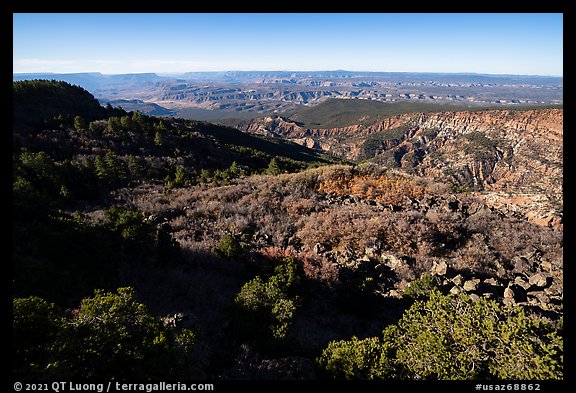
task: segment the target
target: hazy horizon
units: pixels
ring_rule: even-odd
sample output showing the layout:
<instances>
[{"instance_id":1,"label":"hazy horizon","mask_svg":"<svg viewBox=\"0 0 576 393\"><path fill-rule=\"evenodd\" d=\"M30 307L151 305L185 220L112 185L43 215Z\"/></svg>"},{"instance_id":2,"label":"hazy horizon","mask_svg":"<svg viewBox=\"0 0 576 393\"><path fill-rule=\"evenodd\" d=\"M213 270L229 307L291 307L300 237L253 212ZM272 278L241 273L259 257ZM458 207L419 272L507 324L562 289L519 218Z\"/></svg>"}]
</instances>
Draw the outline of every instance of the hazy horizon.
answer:
<instances>
[{"instance_id":1,"label":"hazy horizon","mask_svg":"<svg viewBox=\"0 0 576 393\"><path fill-rule=\"evenodd\" d=\"M472 75L503 76L511 76L542 77L559 78L563 78L563 75L522 74L496 73L490 73L468 72L464 71L460 72L444 72L436 71L432 72L424 71L369 71L344 69L318 69L304 70L280 69L276 70L270 69L251 69L247 70L230 69L226 70L201 70L173 72L164 71L132 72L107 73L98 71L62 72L49 71L33 72L13 72L14 75L37 74L52 74L56 75L60 74L64 75L69 74L98 74L106 76L119 75L133 75L154 74L158 76L174 77L183 75L189 73L204 73L208 74L229 73L259 73L257 72L266 73L310 73L333 72L341 72L363 74L427 74L450 75Z\"/></svg>"},{"instance_id":2,"label":"hazy horizon","mask_svg":"<svg viewBox=\"0 0 576 393\"><path fill-rule=\"evenodd\" d=\"M177 74L188 72L218 72L268 70L286 70L296 72L310 72L318 70L352 70L360 72L391 72L506 75L563 76L563 14L382 14L341 13L311 14L112 14L91 13L83 14L15 14L13 18L13 73L74 73L97 72L104 74L136 74L140 73Z\"/></svg>"}]
</instances>

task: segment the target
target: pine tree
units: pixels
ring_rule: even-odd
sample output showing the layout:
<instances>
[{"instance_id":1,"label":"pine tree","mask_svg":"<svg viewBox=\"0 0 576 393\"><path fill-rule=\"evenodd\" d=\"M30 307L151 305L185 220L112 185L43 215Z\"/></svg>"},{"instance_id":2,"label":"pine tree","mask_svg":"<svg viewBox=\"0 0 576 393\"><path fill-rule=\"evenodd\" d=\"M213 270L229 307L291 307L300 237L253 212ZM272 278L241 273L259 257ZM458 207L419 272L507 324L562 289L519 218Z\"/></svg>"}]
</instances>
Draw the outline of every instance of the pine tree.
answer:
<instances>
[{"instance_id":1,"label":"pine tree","mask_svg":"<svg viewBox=\"0 0 576 393\"><path fill-rule=\"evenodd\" d=\"M273 157L270 162L265 172L265 174L276 175L283 173L280 163L277 157Z\"/></svg>"},{"instance_id":2,"label":"pine tree","mask_svg":"<svg viewBox=\"0 0 576 393\"><path fill-rule=\"evenodd\" d=\"M74 127L76 131L85 130L86 128L86 123L84 119L80 116L75 116L74 119Z\"/></svg>"}]
</instances>

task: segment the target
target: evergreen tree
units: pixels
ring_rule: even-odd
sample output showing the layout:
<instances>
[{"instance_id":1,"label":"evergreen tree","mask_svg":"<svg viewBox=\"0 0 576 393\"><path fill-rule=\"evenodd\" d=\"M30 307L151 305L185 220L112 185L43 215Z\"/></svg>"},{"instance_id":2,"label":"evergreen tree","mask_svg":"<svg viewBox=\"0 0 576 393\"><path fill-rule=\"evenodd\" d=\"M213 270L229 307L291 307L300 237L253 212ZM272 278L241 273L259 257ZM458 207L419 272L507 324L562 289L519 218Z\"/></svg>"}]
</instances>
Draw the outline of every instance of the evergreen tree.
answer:
<instances>
[{"instance_id":1,"label":"evergreen tree","mask_svg":"<svg viewBox=\"0 0 576 393\"><path fill-rule=\"evenodd\" d=\"M154 142L156 146L163 146L164 142L164 138L161 131L157 129L155 132Z\"/></svg>"},{"instance_id":2,"label":"evergreen tree","mask_svg":"<svg viewBox=\"0 0 576 393\"><path fill-rule=\"evenodd\" d=\"M270 162L266 170L265 169L265 174L273 175L277 175L283 173L280 162L277 157L273 157Z\"/></svg>"},{"instance_id":3,"label":"evergreen tree","mask_svg":"<svg viewBox=\"0 0 576 393\"><path fill-rule=\"evenodd\" d=\"M76 131L86 130L86 123L84 119L80 116L75 116L74 119L74 127Z\"/></svg>"}]
</instances>

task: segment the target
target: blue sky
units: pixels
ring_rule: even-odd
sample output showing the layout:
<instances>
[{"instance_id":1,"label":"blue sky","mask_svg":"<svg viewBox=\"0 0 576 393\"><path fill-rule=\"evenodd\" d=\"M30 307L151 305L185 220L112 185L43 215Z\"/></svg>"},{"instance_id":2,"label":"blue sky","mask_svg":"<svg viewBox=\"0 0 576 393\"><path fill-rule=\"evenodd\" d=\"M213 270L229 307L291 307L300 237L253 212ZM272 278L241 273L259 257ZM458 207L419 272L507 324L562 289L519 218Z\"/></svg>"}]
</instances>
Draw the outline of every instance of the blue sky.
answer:
<instances>
[{"instance_id":1,"label":"blue sky","mask_svg":"<svg viewBox=\"0 0 576 393\"><path fill-rule=\"evenodd\" d=\"M563 14L362 14L356 13L294 14L51 14L13 14L13 72L101 72L106 74L140 72L172 73L191 71L258 70L335 70L409 72L463 72L563 76Z\"/></svg>"}]
</instances>

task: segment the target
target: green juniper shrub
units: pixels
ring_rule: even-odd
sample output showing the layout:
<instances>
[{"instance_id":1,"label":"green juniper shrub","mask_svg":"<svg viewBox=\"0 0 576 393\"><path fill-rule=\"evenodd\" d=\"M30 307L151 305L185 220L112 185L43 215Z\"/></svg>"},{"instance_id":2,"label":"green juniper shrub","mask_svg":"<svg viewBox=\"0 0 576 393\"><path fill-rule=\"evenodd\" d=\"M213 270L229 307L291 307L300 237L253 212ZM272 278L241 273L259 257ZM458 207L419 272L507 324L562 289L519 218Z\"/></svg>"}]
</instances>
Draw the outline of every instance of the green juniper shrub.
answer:
<instances>
[{"instance_id":1,"label":"green juniper shrub","mask_svg":"<svg viewBox=\"0 0 576 393\"><path fill-rule=\"evenodd\" d=\"M404 291L403 296L413 299L425 299L429 297L432 292L439 289L438 283L436 278L432 275L428 274L424 274L420 278L413 281L406 287Z\"/></svg>"},{"instance_id":2,"label":"green juniper shrub","mask_svg":"<svg viewBox=\"0 0 576 393\"><path fill-rule=\"evenodd\" d=\"M437 291L431 291L427 300L418 300L407 310L397 324L388 326L384 331L382 338L373 338L362 340L338 341L330 343L318 359L319 366L333 377L379 379L401 378L406 379L491 379L512 380L563 379L563 339L553 324L542 317L527 315L521 307L505 307L495 301L483 298L474 300L465 295L443 295Z\"/></svg>"},{"instance_id":3,"label":"green juniper shrub","mask_svg":"<svg viewBox=\"0 0 576 393\"><path fill-rule=\"evenodd\" d=\"M279 261L272 275L265 281L261 276L257 276L243 285L240 291L235 298L235 304L239 310L241 334L255 338L263 336L281 340L287 337L291 322L298 307L299 299L293 292L300 281L303 273L295 258L287 257Z\"/></svg>"},{"instance_id":4,"label":"green juniper shrub","mask_svg":"<svg viewBox=\"0 0 576 393\"><path fill-rule=\"evenodd\" d=\"M14 331L16 354L13 373L19 377L51 378L116 379L138 378L144 380L169 377L180 378L190 374L194 368L193 351L197 336L191 330L165 325L162 320L151 315L146 306L136 300L136 293L132 287L118 288L116 293L96 290L93 296L82 300L79 307L66 316L54 305L35 297L14 299Z\"/></svg>"},{"instance_id":5,"label":"green juniper shrub","mask_svg":"<svg viewBox=\"0 0 576 393\"><path fill-rule=\"evenodd\" d=\"M225 234L222 238L218 245L215 247L214 252L218 255L225 258L233 258L238 256L242 254L242 248L240 242L236 238L236 237L230 234Z\"/></svg>"}]
</instances>

